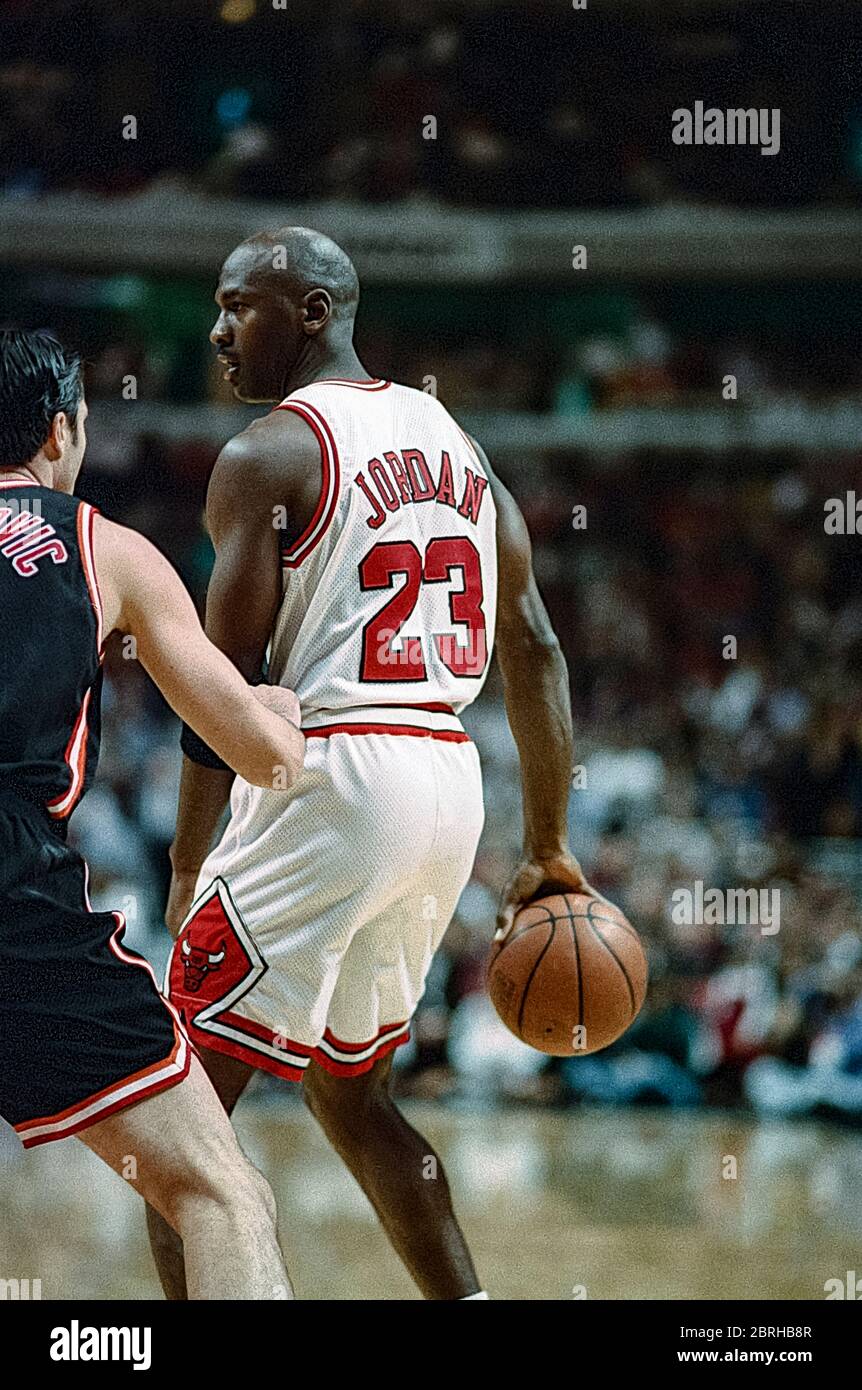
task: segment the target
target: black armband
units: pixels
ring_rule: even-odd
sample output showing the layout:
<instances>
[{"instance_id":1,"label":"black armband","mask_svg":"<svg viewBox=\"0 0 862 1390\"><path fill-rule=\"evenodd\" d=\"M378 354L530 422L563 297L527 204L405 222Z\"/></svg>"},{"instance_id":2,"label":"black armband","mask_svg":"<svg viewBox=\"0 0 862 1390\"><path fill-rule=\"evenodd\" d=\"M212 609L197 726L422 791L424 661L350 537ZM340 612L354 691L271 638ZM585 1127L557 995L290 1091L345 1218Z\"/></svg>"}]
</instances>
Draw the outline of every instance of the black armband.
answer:
<instances>
[{"instance_id":1,"label":"black armband","mask_svg":"<svg viewBox=\"0 0 862 1390\"><path fill-rule=\"evenodd\" d=\"M183 723L180 743L183 751L190 760L205 767L215 770L231 770L228 764L223 761L191 727Z\"/></svg>"}]
</instances>

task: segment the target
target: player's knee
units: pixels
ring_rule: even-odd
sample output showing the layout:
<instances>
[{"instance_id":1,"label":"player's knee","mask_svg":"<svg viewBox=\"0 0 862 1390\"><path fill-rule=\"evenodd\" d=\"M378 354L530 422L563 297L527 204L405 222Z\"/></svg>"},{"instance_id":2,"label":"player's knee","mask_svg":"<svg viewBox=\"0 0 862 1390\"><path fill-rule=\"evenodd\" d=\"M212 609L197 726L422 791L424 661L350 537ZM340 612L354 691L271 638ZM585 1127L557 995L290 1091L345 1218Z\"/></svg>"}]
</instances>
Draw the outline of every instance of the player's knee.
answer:
<instances>
[{"instance_id":1,"label":"player's knee","mask_svg":"<svg viewBox=\"0 0 862 1390\"><path fill-rule=\"evenodd\" d=\"M173 1226L181 1235L191 1221L197 1218L204 1207L218 1208L222 1215L244 1230L264 1226L275 1227L277 1216L275 1200L269 1185L250 1167L248 1172L234 1174L232 1182L218 1179L184 1185L172 1194L171 1215Z\"/></svg>"},{"instance_id":2,"label":"player's knee","mask_svg":"<svg viewBox=\"0 0 862 1390\"><path fill-rule=\"evenodd\" d=\"M269 1185L260 1173L241 1152L238 1145L203 1145L191 1160L177 1165L160 1175L153 1197L154 1202L175 1231L180 1233L192 1214L206 1204L212 1204L246 1222L256 1219L275 1223L276 1213L275 1200Z\"/></svg>"}]
</instances>

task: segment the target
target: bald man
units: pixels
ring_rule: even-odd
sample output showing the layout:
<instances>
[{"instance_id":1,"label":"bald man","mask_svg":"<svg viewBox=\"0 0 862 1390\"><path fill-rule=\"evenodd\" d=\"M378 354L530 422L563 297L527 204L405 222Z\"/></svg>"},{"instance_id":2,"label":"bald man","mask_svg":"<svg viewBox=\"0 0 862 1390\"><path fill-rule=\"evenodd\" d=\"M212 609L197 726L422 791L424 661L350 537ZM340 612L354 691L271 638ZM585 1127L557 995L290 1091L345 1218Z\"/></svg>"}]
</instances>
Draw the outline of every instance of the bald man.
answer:
<instances>
[{"instance_id":1,"label":"bald man","mask_svg":"<svg viewBox=\"0 0 862 1390\"><path fill-rule=\"evenodd\" d=\"M525 852L504 898L497 932L507 932L518 906L552 887L592 892L567 845L566 810L573 753L566 667L534 581L524 519L482 452L433 396L368 375L352 344L360 286L351 260L329 237L293 226L247 240L227 258L216 292L219 316L210 336L237 399L276 407L227 444L216 462L208 490L207 521L216 555L207 601L206 631L246 677L291 687L299 696L307 751L304 771L286 796L236 778L191 729L183 729L184 763L167 920L176 937L166 984L229 1114L256 1068L302 1084L308 1105L372 1203L394 1247L426 1299L486 1299L455 1216L442 1166L429 1143L406 1122L389 1095L393 1050L406 1041L431 963L472 869L483 820L480 760L458 716L482 688L496 635L508 714L522 764ZM185 1298L182 1246L169 1226L152 1210L149 1228L163 1286L169 1298ZM210 845L229 797L231 818L216 847Z\"/></svg>"}]
</instances>

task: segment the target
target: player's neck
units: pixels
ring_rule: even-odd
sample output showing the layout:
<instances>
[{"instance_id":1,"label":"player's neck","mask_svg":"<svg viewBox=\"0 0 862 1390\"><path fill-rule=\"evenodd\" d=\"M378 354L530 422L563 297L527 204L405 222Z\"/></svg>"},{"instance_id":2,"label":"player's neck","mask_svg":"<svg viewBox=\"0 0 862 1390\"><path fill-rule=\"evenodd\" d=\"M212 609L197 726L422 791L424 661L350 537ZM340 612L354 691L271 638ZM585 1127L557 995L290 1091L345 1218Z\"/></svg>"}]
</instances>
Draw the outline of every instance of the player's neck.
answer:
<instances>
[{"instance_id":1,"label":"player's neck","mask_svg":"<svg viewBox=\"0 0 862 1390\"><path fill-rule=\"evenodd\" d=\"M368 381L373 379L361 362L352 346L313 363L304 364L293 377L289 384L289 392L295 391L320 380L335 379L351 381Z\"/></svg>"},{"instance_id":2,"label":"player's neck","mask_svg":"<svg viewBox=\"0 0 862 1390\"><path fill-rule=\"evenodd\" d=\"M28 464L8 469L0 470L0 481L24 481L48 488L54 488L53 476L42 476L46 473L51 474L50 465L46 464L40 469L38 459Z\"/></svg>"}]
</instances>

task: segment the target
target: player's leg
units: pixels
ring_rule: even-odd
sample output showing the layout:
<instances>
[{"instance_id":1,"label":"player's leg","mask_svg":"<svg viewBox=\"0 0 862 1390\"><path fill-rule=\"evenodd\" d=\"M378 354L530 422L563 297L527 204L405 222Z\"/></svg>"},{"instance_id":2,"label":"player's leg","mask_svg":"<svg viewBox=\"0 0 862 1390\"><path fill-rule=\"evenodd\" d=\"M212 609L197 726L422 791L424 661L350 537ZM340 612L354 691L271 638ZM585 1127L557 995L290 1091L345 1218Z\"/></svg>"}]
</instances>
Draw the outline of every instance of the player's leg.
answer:
<instances>
[{"instance_id":1,"label":"player's leg","mask_svg":"<svg viewBox=\"0 0 862 1390\"><path fill-rule=\"evenodd\" d=\"M423 992L430 966L470 874L483 821L480 766L474 745L427 739L416 749L411 738L387 740L385 745L369 737L360 756L370 804L379 811L370 833L390 878L390 896L376 916L363 922L344 954L327 1014L327 1032L303 1079L306 1102L370 1199L393 1245L426 1298L457 1299L475 1295L481 1287L454 1212L448 1184L439 1156L398 1110L390 1094L391 1051L365 1072L357 1054L370 1055L375 1041L398 1021L412 1018ZM408 885L392 897L391 886ZM402 849L404 858L395 857L393 844ZM397 797L392 813L392 787Z\"/></svg>"},{"instance_id":2,"label":"player's leg","mask_svg":"<svg viewBox=\"0 0 862 1390\"><path fill-rule=\"evenodd\" d=\"M182 1236L166 1218L156 1204L148 1200L146 1209L148 1231L152 1253L165 1297L170 1301L182 1301L188 1299L187 1275ZM231 1115L253 1072L251 1067L229 1056L202 1049L201 1056L203 1066L227 1116Z\"/></svg>"},{"instance_id":3,"label":"player's leg","mask_svg":"<svg viewBox=\"0 0 862 1390\"><path fill-rule=\"evenodd\" d=\"M258 1300L293 1297L277 1240L275 1200L267 1183L240 1150L233 1128L200 1063L193 1057L188 1077L171 1089L124 1110L80 1133L81 1141L132 1184L182 1239L189 1299ZM134 1159L134 1177L129 1177L130 1159Z\"/></svg>"},{"instance_id":4,"label":"player's leg","mask_svg":"<svg viewBox=\"0 0 862 1390\"><path fill-rule=\"evenodd\" d=\"M429 1143L406 1120L395 1105L389 1090L392 1053L378 1060L368 1072L356 1077L333 1075L312 1060L302 1082L307 1105L373 1205L392 1244L426 1299L456 1300L478 1293L480 1286L466 1242L454 1214L449 1187L441 1161Z\"/></svg>"},{"instance_id":5,"label":"player's leg","mask_svg":"<svg viewBox=\"0 0 862 1390\"><path fill-rule=\"evenodd\" d=\"M356 776L336 781L338 761L328 739L318 739L309 750L306 764L307 784L296 798L245 787L234 810L235 821L201 868L202 889L174 947L166 974L165 992L182 1015L216 1091L229 1115L262 1056L287 1080L299 1080L322 1029L310 1016L311 1009L323 1019L338 977L338 966L357 924L373 913L376 901L368 873L357 876L348 857L338 852L341 845L356 847L358 862L363 862L364 790ZM166 1298L177 1301L186 1297L181 1240L153 1206L146 1214L152 1250ZM309 1003L309 980L318 978L319 995Z\"/></svg>"}]
</instances>

